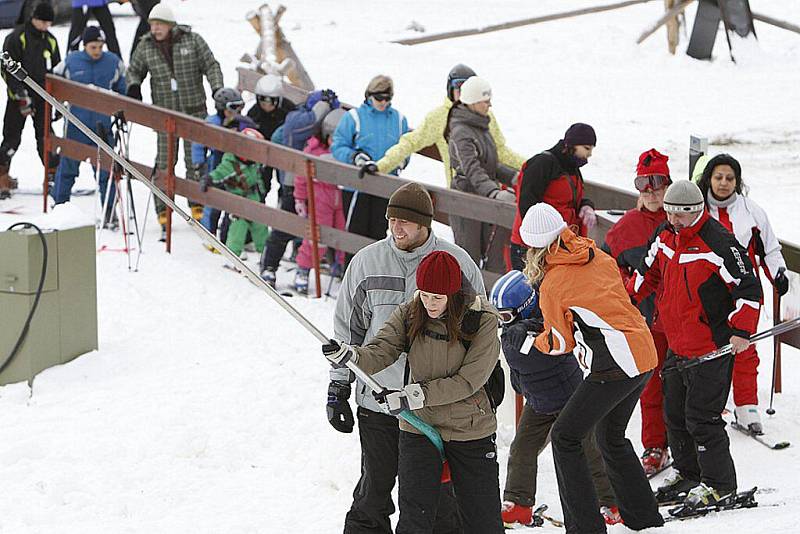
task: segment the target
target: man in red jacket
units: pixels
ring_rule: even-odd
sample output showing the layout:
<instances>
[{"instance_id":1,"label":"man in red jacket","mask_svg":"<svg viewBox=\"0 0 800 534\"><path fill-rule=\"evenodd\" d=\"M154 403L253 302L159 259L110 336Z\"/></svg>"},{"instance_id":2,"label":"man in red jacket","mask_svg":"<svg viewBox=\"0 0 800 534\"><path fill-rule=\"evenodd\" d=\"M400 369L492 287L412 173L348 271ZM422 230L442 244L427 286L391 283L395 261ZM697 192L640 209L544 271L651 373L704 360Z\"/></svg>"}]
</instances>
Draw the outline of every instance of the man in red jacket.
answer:
<instances>
[{"instance_id":1,"label":"man in red jacket","mask_svg":"<svg viewBox=\"0 0 800 534\"><path fill-rule=\"evenodd\" d=\"M730 344L734 354L746 349L757 324L761 288L746 252L729 232L707 213L700 189L690 181L678 181L668 188L663 202L669 224L651 238L646 255L627 286L637 303L651 294L661 285L657 305L669 346L662 373L663 379L665 419L676 472L658 491L657 499L670 500L686 493L685 502L688 506L697 507L720 501L737 490L736 475L722 414L729 394L734 358L726 356L684 369L679 364Z\"/></svg>"}]
</instances>

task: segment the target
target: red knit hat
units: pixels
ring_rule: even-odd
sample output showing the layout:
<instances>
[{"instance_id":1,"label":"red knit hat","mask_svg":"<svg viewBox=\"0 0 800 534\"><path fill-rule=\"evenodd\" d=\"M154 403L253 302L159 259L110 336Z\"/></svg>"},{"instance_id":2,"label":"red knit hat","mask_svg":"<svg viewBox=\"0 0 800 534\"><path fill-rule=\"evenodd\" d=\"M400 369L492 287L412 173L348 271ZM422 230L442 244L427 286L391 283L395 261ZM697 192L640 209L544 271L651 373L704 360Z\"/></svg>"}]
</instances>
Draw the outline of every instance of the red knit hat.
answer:
<instances>
[{"instance_id":1,"label":"red knit hat","mask_svg":"<svg viewBox=\"0 0 800 534\"><path fill-rule=\"evenodd\" d=\"M636 176L658 175L671 176L667 162L669 158L653 148L641 154L637 165Z\"/></svg>"},{"instance_id":2,"label":"red knit hat","mask_svg":"<svg viewBox=\"0 0 800 534\"><path fill-rule=\"evenodd\" d=\"M429 254L422 260L417 269L416 278L417 288L422 291L450 296L456 293L461 289L462 281L462 276L460 267L456 259L450 254L444 251L434 251Z\"/></svg>"}]
</instances>

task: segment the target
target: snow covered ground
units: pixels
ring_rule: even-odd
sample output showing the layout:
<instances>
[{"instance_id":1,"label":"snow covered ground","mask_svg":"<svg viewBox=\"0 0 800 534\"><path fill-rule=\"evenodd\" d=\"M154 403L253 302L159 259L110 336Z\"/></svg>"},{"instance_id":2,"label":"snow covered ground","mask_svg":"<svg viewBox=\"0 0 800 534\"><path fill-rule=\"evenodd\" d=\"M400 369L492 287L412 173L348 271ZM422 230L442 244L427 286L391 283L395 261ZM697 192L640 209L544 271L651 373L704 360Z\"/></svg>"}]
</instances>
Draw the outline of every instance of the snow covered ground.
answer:
<instances>
[{"instance_id":1,"label":"snow covered ground","mask_svg":"<svg viewBox=\"0 0 800 534\"><path fill-rule=\"evenodd\" d=\"M151 219L138 273L129 273L123 253L98 253L100 350L37 376L31 389L22 383L0 389L0 533L104 532L327 533L339 531L359 470L358 436L338 434L329 427L323 414L328 371L314 340L282 310L242 278L220 268L222 258L208 254L188 227L176 225L173 255L164 255ZM485 35L410 47L389 44L390 40L412 34L404 29L413 19L432 33L517 19L589 5L594 2L560 0L440 3L418 0L379 3L356 0L335 4L289 0L282 25L317 86L333 86L344 100L357 103L370 76L382 71L396 80L395 105L415 124L443 98L444 77L453 63L467 62L494 85L494 109L510 145L527 156L553 145L570 123L581 120L595 125L600 143L584 175L589 179L629 188L638 153L653 146L670 155L674 176L688 174L688 134L704 134L725 145L711 147L740 157L753 198L767 208L779 236L800 243L794 207L800 196L800 110L796 103L800 36L757 23L759 42L737 45L737 65L730 64L722 34L718 37L715 62L703 63L666 53L663 30L638 47L634 40L662 11L662 2ZM777 416L766 421L766 430L796 445L775 453L738 434L730 435L741 488L759 485L760 508L670 525L656 532L706 533L714 529L754 532L797 532L800 486L792 468L800 458L800 395L794 385L800 377L799 351L784 350L784 393L776 398ZM226 79L233 83L238 56L256 46L256 37L242 16L260 3L237 1L221 14L215 1L166 2L208 40L221 62ZM24 191L40 188L41 171L29 126L12 168ZM0 213L0 227L39 216L41 197L21 194L0 203L0 211L17 208L18 214ZM541 456L538 500L560 515L550 450ZM325 331L331 331L333 302L293 298L292 303ZM800 22L794 0L751 0L755 11ZM146 130L134 127L132 158L147 162L154 158L154 137ZM441 168L416 156L404 176L441 184ZM512 431L511 420L504 416L498 438L502 484ZM769 345L763 345L760 384L762 405L768 402L771 362ZM125 56L137 19L117 18L117 28ZM121 247L120 235L105 233L100 244ZM639 418L636 413L628 432L638 448ZM89 196L74 200L88 214L95 210ZM92 175L85 169L77 187L90 187ZM59 26L54 32L63 45L69 28ZM136 198L142 212L146 197L140 187ZM622 525L608 532L629 532Z\"/></svg>"}]
</instances>

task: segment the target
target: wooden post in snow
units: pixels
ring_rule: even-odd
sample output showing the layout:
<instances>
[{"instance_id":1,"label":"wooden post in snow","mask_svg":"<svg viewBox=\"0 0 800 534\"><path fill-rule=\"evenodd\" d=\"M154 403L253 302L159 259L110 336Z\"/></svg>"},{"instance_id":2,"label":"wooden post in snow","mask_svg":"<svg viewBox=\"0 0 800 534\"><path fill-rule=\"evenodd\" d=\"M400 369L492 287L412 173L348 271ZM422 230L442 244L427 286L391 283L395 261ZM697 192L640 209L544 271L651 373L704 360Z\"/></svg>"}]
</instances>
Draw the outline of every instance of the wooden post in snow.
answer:
<instances>
[{"instance_id":1,"label":"wooden post in snow","mask_svg":"<svg viewBox=\"0 0 800 534\"><path fill-rule=\"evenodd\" d=\"M675 55L679 41L679 23L677 14L670 18L666 23L668 46L669 52L671 55ZM668 12L675 6L678 0L665 0L665 10Z\"/></svg>"}]
</instances>

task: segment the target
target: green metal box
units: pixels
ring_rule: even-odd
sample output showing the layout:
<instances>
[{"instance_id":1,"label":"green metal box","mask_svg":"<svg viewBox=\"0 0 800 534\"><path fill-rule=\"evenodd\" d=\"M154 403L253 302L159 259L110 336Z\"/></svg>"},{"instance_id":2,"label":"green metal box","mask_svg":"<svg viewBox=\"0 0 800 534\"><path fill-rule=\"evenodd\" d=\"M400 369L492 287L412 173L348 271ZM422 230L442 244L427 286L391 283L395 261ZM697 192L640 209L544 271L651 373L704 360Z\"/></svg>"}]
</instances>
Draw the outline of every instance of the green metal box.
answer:
<instances>
[{"instance_id":1,"label":"green metal box","mask_svg":"<svg viewBox=\"0 0 800 534\"><path fill-rule=\"evenodd\" d=\"M48 248L47 272L42 292L26 338L16 355L0 374L0 385L32 379L36 374L49 367L67 362L84 353L97 349L97 301L94 226L85 226L71 229L44 232ZM42 245L37 233L31 229L0 233L0 364L8 358L21 333L34 302L42 267Z\"/></svg>"}]
</instances>

